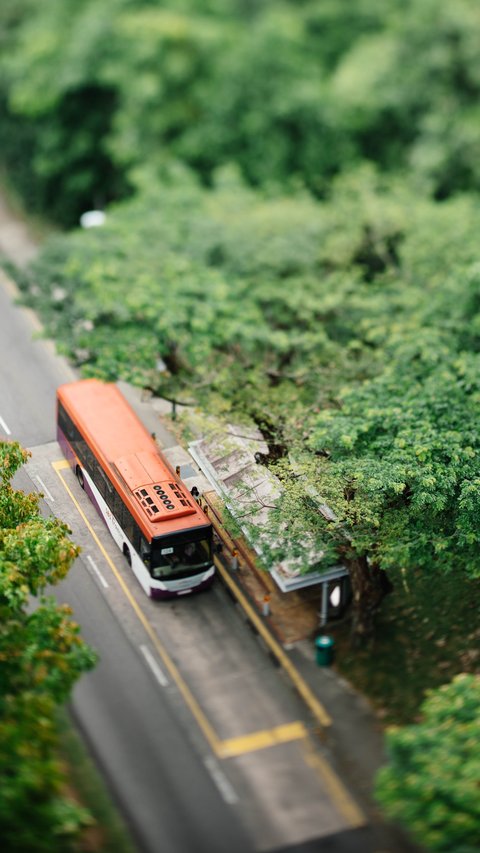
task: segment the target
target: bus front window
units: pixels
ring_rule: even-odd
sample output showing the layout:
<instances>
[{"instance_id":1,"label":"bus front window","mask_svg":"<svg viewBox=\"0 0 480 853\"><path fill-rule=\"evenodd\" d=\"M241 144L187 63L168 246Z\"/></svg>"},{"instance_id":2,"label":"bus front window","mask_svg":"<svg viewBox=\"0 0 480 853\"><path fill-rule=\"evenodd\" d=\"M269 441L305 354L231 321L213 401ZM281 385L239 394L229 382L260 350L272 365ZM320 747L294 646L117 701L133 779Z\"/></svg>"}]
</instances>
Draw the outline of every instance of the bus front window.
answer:
<instances>
[{"instance_id":1,"label":"bus front window","mask_svg":"<svg viewBox=\"0 0 480 853\"><path fill-rule=\"evenodd\" d=\"M152 550L152 565L151 572L153 577L157 579L185 576L199 573L212 565L212 551L210 539L203 539L196 542L189 542L175 543L171 546L165 547L160 546Z\"/></svg>"}]
</instances>

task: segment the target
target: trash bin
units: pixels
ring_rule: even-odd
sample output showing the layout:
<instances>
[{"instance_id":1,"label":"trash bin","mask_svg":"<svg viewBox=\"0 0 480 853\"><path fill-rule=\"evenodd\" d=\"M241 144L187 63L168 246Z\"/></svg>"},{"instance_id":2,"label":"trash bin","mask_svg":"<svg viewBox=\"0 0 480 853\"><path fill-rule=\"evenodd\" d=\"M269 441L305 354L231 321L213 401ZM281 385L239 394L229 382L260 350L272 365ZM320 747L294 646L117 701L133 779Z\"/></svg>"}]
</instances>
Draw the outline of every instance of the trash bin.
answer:
<instances>
[{"instance_id":1,"label":"trash bin","mask_svg":"<svg viewBox=\"0 0 480 853\"><path fill-rule=\"evenodd\" d=\"M329 666L332 664L334 655L334 641L332 637L322 635L324 636L319 636L315 639L316 653L316 663L320 666Z\"/></svg>"}]
</instances>

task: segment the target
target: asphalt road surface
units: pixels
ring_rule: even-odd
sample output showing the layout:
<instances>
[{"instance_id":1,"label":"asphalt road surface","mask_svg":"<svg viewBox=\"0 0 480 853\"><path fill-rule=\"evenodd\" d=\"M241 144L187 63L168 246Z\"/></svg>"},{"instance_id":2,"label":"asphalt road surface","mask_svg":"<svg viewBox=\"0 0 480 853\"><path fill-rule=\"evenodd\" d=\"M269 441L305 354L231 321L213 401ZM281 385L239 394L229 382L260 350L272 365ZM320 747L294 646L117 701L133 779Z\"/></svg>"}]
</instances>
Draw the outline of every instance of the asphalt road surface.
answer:
<instances>
[{"instance_id":1,"label":"asphalt road surface","mask_svg":"<svg viewBox=\"0 0 480 853\"><path fill-rule=\"evenodd\" d=\"M205 764L193 749L176 717L160 692L148 668L140 659L85 568L80 559L59 589L59 598L73 605L75 618L82 625L82 635L99 653L101 661L96 670L83 678L75 689L72 705L74 714L110 784L141 850L170 853L224 852L228 838L228 849L240 853L254 849L230 806L225 802ZM11 293L2 285L0 294L0 436L18 440L25 447L38 447L54 440L54 401L56 385L74 378L72 372L54 353L52 347L35 338L35 325L26 313L12 306ZM28 481L21 485L32 492L32 483Z\"/></svg>"}]
</instances>

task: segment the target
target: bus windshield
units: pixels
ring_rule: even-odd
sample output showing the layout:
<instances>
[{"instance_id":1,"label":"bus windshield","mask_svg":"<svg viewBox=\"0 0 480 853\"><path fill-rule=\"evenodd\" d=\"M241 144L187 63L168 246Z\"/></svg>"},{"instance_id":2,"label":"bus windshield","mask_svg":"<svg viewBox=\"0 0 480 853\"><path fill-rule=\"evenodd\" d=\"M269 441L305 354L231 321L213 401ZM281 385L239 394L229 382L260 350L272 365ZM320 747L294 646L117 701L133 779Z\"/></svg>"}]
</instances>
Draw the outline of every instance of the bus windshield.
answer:
<instances>
[{"instance_id":1,"label":"bus windshield","mask_svg":"<svg viewBox=\"0 0 480 853\"><path fill-rule=\"evenodd\" d=\"M156 579L183 577L200 573L212 565L212 555L211 538L205 538L198 541L188 541L178 542L170 539L168 543L157 542L152 544L151 575Z\"/></svg>"}]
</instances>

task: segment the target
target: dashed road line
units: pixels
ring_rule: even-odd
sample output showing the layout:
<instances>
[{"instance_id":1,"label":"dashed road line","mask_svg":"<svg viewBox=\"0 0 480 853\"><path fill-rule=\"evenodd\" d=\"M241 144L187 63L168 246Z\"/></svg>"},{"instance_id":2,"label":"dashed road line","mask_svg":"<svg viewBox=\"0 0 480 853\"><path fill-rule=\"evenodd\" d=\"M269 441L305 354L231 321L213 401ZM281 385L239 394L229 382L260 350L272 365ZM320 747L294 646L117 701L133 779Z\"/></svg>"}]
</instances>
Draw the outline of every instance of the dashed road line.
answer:
<instances>
[{"instance_id":1,"label":"dashed road line","mask_svg":"<svg viewBox=\"0 0 480 853\"><path fill-rule=\"evenodd\" d=\"M11 431L1 416L0 417L0 426L7 435L11 435Z\"/></svg>"},{"instance_id":2,"label":"dashed road line","mask_svg":"<svg viewBox=\"0 0 480 853\"><path fill-rule=\"evenodd\" d=\"M87 559L97 577L104 588L108 588L110 586L106 580L94 561L90 555L87 555Z\"/></svg>"},{"instance_id":3,"label":"dashed road line","mask_svg":"<svg viewBox=\"0 0 480 853\"><path fill-rule=\"evenodd\" d=\"M139 648L141 652L153 674L156 679L162 687L167 687L169 683L168 679L158 663L146 645L140 645Z\"/></svg>"},{"instance_id":4,"label":"dashed road line","mask_svg":"<svg viewBox=\"0 0 480 853\"><path fill-rule=\"evenodd\" d=\"M43 493L48 499L51 502L55 502L55 498L54 498L41 478L37 475L36 474L35 478L39 483Z\"/></svg>"},{"instance_id":5,"label":"dashed road line","mask_svg":"<svg viewBox=\"0 0 480 853\"><path fill-rule=\"evenodd\" d=\"M221 770L213 756L209 756L204 759L205 765L218 789L222 797L227 804L233 805L238 802L239 798L236 792L224 772Z\"/></svg>"}]
</instances>

